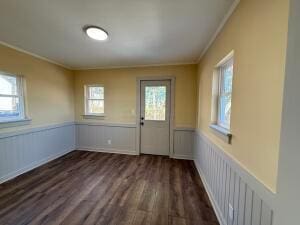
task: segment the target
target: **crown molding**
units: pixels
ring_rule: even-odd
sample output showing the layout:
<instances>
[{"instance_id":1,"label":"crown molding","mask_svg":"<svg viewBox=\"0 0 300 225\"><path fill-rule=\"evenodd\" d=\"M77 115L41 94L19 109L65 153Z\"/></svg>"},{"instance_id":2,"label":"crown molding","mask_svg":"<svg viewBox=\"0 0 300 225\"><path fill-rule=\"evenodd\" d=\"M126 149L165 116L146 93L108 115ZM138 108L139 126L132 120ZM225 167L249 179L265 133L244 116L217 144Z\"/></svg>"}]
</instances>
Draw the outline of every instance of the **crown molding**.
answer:
<instances>
[{"instance_id":1,"label":"crown molding","mask_svg":"<svg viewBox=\"0 0 300 225\"><path fill-rule=\"evenodd\" d=\"M199 58L198 58L197 62L201 62L200 61L205 54L211 46L217 37L218 35L222 30L226 24L228 20L231 16L237 7L240 2L240 0L234 0L233 4L231 6L218 27L216 31L211 38L207 45L201 53Z\"/></svg>"},{"instance_id":2,"label":"crown molding","mask_svg":"<svg viewBox=\"0 0 300 225\"><path fill-rule=\"evenodd\" d=\"M66 69L72 70L72 68L68 66L62 64L52 60L36 54L25 50L21 48L17 47L2 41L0 41L0 44L7 47L15 50L26 54L34 57L39 59L50 63L53 64L57 65Z\"/></svg>"},{"instance_id":3,"label":"crown molding","mask_svg":"<svg viewBox=\"0 0 300 225\"><path fill-rule=\"evenodd\" d=\"M136 68L152 67L167 66L172 66L189 65L195 65L199 62L195 61L192 61L188 62L178 62L174 63L156 64L148 64L138 65L120 66L114 66L94 67L90 67L84 68L86 67L80 68L73 68L71 69L75 71L90 70L94 70L109 69L113 69Z\"/></svg>"},{"instance_id":4,"label":"crown molding","mask_svg":"<svg viewBox=\"0 0 300 225\"><path fill-rule=\"evenodd\" d=\"M26 54L42 60L48 62L62 67L66 69L74 71L87 70L107 69L113 69L132 68L152 67L165 66L188 65L192 65L197 64L197 61L183 62L170 63L160 64L149 64L137 65L121 66L93 67L81 67L78 68L74 67L70 67L44 57L31 52L27 51L23 49L12 45L2 41L0 41L0 45L2 45L10 48L15 50Z\"/></svg>"}]
</instances>

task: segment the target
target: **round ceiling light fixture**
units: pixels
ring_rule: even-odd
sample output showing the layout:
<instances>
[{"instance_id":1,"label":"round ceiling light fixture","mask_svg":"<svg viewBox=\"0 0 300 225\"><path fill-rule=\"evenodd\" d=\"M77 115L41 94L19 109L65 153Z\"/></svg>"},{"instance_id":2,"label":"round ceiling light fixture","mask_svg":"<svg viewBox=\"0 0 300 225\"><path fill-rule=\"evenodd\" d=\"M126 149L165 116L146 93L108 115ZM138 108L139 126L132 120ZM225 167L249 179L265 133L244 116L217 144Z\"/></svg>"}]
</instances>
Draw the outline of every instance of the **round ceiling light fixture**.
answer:
<instances>
[{"instance_id":1,"label":"round ceiling light fixture","mask_svg":"<svg viewBox=\"0 0 300 225\"><path fill-rule=\"evenodd\" d=\"M108 39L108 33L103 29L99 27L95 26L88 26L84 28L86 34L91 38L98 41L104 41Z\"/></svg>"}]
</instances>

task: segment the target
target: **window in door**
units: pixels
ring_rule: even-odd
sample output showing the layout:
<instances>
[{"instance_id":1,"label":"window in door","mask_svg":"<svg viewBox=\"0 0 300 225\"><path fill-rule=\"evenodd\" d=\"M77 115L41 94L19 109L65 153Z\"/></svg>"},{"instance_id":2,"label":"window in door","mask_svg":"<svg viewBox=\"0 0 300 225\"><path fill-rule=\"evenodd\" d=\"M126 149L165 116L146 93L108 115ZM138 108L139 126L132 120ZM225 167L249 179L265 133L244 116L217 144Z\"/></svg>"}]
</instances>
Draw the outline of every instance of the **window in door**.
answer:
<instances>
[{"instance_id":1,"label":"window in door","mask_svg":"<svg viewBox=\"0 0 300 225\"><path fill-rule=\"evenodd\" d=\"M166 86L146 86L145 89L145 120L160 121L165 121L166 119L166 95L167 89L166 91Z\"/></svg>"}]
</instances>

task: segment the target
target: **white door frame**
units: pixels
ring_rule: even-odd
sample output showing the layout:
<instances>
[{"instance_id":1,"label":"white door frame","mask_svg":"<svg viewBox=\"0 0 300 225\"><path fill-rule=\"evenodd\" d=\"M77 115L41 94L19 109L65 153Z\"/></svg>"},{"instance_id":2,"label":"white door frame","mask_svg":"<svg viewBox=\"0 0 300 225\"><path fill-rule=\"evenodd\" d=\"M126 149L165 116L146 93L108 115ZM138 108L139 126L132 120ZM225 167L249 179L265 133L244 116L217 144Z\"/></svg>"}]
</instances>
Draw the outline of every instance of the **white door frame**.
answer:
<instances>
[{"instance_id":1,"label":"white door frame","mask_svg":"<svg viewBox=\"0 0 300 225\"><path fill-rule=\"evenodd\" d=\"M174 134L173 134L175 115L175 83L176 79L175 76L153 76L149 77L137 77L136 82L136 92L137 96L136 101L136 150L138 155L140 155L141 151L140 146L140 134L140 118L141 106L140 102L141 98L141 88L140 90L141 85L141 81L156 81L154 80L160 81L167 80L171 82L170 95L170 128L169 126L170 144L169 157L172 158L174 154L174 147L173 142Z\"/></svg>"}]
</instances>

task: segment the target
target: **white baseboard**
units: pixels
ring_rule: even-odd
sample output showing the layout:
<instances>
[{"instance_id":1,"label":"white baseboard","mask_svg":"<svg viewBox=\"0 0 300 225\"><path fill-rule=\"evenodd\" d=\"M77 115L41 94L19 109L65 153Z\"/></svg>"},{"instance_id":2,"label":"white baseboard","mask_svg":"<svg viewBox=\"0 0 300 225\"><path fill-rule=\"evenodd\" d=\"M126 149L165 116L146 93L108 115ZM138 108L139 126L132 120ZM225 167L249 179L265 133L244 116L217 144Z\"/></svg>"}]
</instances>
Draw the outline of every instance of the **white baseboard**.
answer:
<instances>
[{"instance_id":1,"label":"white baseboard","mask_svg":"<svg viewBox=\"0 0 300 225\"><path fill-rule=\"evenodd\" d=\"M14 171L0 178L0 184L10 180L20 175L25 173L38 167L62 156L74 150L75 149L70 149L63 152L61 152L58 154L53 155L39 161L35 162L32 163L16 171Z\"/></svg>"},{"instance_id":2,"label":"white baseboard","mask_svg":"<svg viewBox=\"0 0 300 225\"><path fill-rule=\"evenodd\" d=\"M177 159L189 160L193 160L193 157L189 155L182 155L174 154L172 157L172 158Z\"/></svg>"},{"instance_id":3,"label":"white baseboard","mask_svg":"<svg viewBox=\"0 0 300 225\"><path fill-rule=\"evenodd\" d=\"M84 151L97 152L107 153L118 154L133 155L137 155L139 154L135 151L127 150L114 149L104 148L99 148L83 147L77 147L76 150L80 151L80 150Z\"/></svg>"},{"instance_id":4,"label":"white baseboard","mask_svg":"<svg viewBox=\"0 0 300 225\"><path fill-rule=\"evenodd\" d=\"M113 149L105 148L100 148L82 147L77 147L76 150L81 151L79 150L85 151L98 152L107 153L118 154L135 155L140 155L137 152L128 150ZM192 156L182 155L173 155L172 158L177 159L189 160L193 160L193 158Z\"/></svg>"},{"instance_id":5,"label":"white baseboard","mask_svg":"<svg viewBox=\"0 0 300 225\"><path fill-rule=\"evenodd\" d=\"M202 172L201 169L196 160L194 160L194 162L196 166L198 173L201 179L205 189L207 193L214 210L215 213L220 224L221 225L227 225L223 216L222 215L221 211L213 195L205 178L205 177Z\"/></svg>"}]
</instances>

